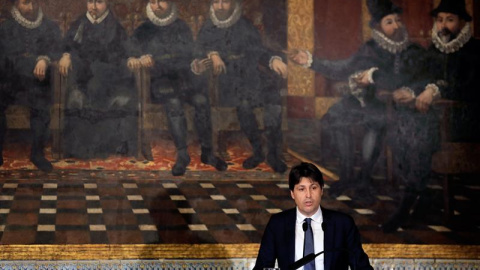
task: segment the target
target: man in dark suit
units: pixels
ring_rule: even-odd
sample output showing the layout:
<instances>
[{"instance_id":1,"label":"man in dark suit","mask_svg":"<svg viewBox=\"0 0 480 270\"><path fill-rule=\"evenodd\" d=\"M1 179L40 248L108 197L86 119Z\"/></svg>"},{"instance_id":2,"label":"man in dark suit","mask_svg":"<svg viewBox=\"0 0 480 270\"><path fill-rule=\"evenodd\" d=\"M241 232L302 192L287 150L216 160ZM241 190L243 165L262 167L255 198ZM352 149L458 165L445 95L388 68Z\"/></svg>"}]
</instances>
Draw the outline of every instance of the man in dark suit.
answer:
<instances>
[{"instance_id":1,"label":"man in dark suit","mask_svg":"<svg viewBox=\"0 0 480 270\"><path fill-rule=\"evenodd\" d=\"M295 262L311 253L318 253L325 250L325 253L318 256L312 261L305 264L304 269L348 269L349 265L353 269L372 269L367 255L363 250L360 240L360 235L353 219L345 214L320 207L321 198L323 194L324 181L322 174L315 165L308 163L301 163L291 169L289 176L289 189L297 207L272 216L265 230L254 270L258 270L267 267L274 267L276 259L280 269L288 269Z\"/></svg>"}]
</instances>

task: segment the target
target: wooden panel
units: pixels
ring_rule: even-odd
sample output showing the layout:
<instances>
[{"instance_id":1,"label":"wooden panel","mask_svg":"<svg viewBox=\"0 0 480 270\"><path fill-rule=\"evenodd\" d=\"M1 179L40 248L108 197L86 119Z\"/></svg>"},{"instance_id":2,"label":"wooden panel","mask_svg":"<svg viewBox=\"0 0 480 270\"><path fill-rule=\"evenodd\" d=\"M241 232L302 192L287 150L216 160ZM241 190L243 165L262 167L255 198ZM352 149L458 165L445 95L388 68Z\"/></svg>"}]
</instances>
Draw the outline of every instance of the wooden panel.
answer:
<instances>
[{"instance_id":1,"label":"wooden panel","mask_svg":"<svg viewBox=\"0 0 480 270\"><path fill-rule=\"evenodd\" d=\"M319 0L315 2L315 54L321 57L332 59L339 59L346 58L357 51L362 42L361 33L362 28L361 25L361 1L341 0Z\"/></svg>"},{"instance_id":2,"label":"wooden panel","mask_svg":"<svg viewBox=\"0 0 480 270\"><path fill-rule=\"evenodd\" d=\"M320 0L315 2L315 46L314 55L322 58L331 59L344 59L355 53L358 49L362 42L362 26L361 22L362 18L361 5L361 1L339 0ZM322 74L316 74L315 85L315 91L317 96L334 96L333 92L330 88L331 83L323 79Z\"/></svg>"},{"instance_id":3,"label":"wooden panel","mask_svg":"<svg viewBox=\"0 0 480 270\"><path fill-rule=\"evenodd\" d=\"M401 1L397 1L398 5L403 8L403 14L402 18L408 30L411 40L420 44L426 47L429 43L431 30L433 26L433 20L430 13L434 6L434 0L425 0L421 1L415 0L403 0Z\"/></svg>"},{"instance_id":4,"label":"wooden panel","mask_svg":"<svg viewBox=\"0 0 480 270\"><path fill-rule=\"evenodd\" d=\"M313 51L314 47L314 14L313 10L314 4L314 0L288 0L288 48L291 49L297 48ZM296 65L289 65L288 84L288 94L292 96L314 96L314 73Z\"/></svg>"},{"instance_id":5,"label":"wooden panel","mask_svg":"<svg viewBox=\"0 0 480 270\"><path fill-rule=\"evenodd\" d=\"M473 6L473 11L474 29L474 35L476 38L480 38L480 1L474 1Z\"/></svg>"}]
</instances>

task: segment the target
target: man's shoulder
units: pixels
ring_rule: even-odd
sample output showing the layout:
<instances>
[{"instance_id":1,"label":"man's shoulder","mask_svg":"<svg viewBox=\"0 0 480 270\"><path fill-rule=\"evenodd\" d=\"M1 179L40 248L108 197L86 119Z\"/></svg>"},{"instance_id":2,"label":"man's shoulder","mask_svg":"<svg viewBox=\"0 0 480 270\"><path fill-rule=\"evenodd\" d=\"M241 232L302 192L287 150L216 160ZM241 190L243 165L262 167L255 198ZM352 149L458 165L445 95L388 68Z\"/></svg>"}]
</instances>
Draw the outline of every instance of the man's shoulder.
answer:
<instances>
[{"instance_id":1,"label":"man's shoulder","mask_svg":"<svg viewBox=\"0 0 480 270\"><path fill-rule=\"evenodd\" d=\"M177 18L173 23L172 21L172 25L174 25L178 27L189 27L187 23L182 19L181 18Z\"/></svg>"},{"instance_id":2,"label":"man's shoulder","mask_svg":"<svg viewBox=\"0 0 480 270\"><path fill-rule=\"evenodd\" d=\"M15 23L14 19L9 17L10 18L5 19L4 21L0 23L0 29L7 29L12 28L13 24Z\"/></svg>"},{"instance_id":3,"label":"man's shoulder","mask_svg":"<svg viewBox=\"0 0 480 270\"><path fill-rule=\"evenodd\" d=\"M322 212L323 218L325 222L333 221L334 222L353 223L353 218L349 215L345 213L339 211L328 209L322 207Z\"/></svg>"},{"instance_id":4,"label":"man's shoulder","mask_svg":"<svg viewBox=\"0 0 480 270\"><path fill-rule=\"evenodd\" d=\"M52 19L45 17L44 16L42 24L46 26L47 28L52 29L52 28L56 30L60 30L60 29L57 23L52 20Z\"/></svg>"},{"instance_id":5,"label":"man's shoulder","mask_svg":"<svg viewBox=\"0 0 480 270\"><path fill-rule=\"evenodd\" d=\"M283 221L287 219L295 218L296 216L296 208L290 208L292 209L285 210L281 212L274 214L271 217L271 221L274 222L278 222Z\"/></svg>"},{"instance_id":6,"label":"man's shoulder","mask_svg":"<svg viewBox=\"0 0 480 270\"><path fill-rule=\"evenodd\" d=\"M186 22L181 19L176 20L170 24L165 26L160 26L156 25L149 20L147 20L135 29L135 33L142 33L155 32L160 30L167 31L173 31L177 33L178 34L180 34L187 31L191 31L190 28Z\"/></svg>"},{"instance_id":7,"label":"man's shoulder","mask_svg":"<svg viewBox=\"0 0 480 270\"><path fill-rule=\"evenodd\" d=\"M134 32L136 33L141 32L146 32L154 30L157 26L154 25L151 21L147 19L147 20L142 23L136 28Z\"/></svg>"},{"instance_id":8,"label":"man's shoulder","mask_svg":"<svg viewBox=\"0 0 480 270\"><path fill-rule=\"evenodd\" d=\"M467 43L466 43L464 48L468 50L477 55L480 55L480 39L472 37Z\"/></svg>"},{"instance_id":9,"label":"man's shoulder","mask_svg":"<svg viewBox=\"0 0 480 270\"><path fill-rule=\"evenodd\" d=\"M123 27L118 18L114 15L112 11L110 11L109 15L105 18L104 23L107 24L107 27L114 27L123 29Z\"/></svg>"},{"instance_id":10,"label":"man's shoulder","mask_svg":"<svg viewBox=\"0 0 480 270\"><path fill-rule=\"evenodd\" d=\"M368 40L361 45L358 53L363 54L376 54L380 51L380 47L378 43L375 40L371 39L369 40Z\"/></svg>"},{"instance_id":11,"label":"man's shoulder","mask_svg":"<svg viewBox=\"0 0 480 270\"><path fill-rule=\"evenodd\" d=\"M410 42L407 48L407 49L414 50L425 51L425 48L423 47L419 44L414 42Z\"/></svg>"},{"instance_id":12,"label":"man's shoulder","mask_svg":"<svg viewBox=\"0 0 480 270\"><path fill-rule=\"evenodd\" d=\"M253 22L244 16L241 16L236 24L233 25L237 25L243 28L246 28L252 30L258 31L258 30L255 26Z\"/></svg>"},{"instance_id":13,"label":"man's shoulder","mask_svg":"<svg viewBox=\"0 0 480 270\"><path fill-rule=\"evenodd\" d=\"M71 24L72 25L77 25L81 23L81 22L88 21L88 20L85 13L83 13L77 17Z\"/></svg>"}]
</instances>

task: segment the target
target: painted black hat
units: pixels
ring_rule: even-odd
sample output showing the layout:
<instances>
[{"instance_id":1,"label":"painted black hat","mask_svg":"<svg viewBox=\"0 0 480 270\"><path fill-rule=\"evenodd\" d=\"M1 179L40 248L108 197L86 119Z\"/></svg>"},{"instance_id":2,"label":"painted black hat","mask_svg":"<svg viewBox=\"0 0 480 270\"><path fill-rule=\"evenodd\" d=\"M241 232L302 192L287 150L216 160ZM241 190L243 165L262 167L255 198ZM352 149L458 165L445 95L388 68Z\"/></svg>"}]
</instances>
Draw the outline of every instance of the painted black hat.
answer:
<instances>
[{"instance_id":1,"label":"painted black hat","mask_svg":"<svg viewBox=\"0 0 480 270\"><path fill-rule=\"evenodd\" d=\"M451 13L457 15L462 19L468 22L472 20L472 17L467 13L466 8L465 1L463 0L442 0L438 6L438 7L431 11L431 16L436 17L440 12L444 12Z\"/></svg>"},{"instance_id":2,"label":"painted black hat","mask_svg":"<svg viewBox=\"0 0 480 270\"><path fill-rule=\"evenodd\" d=\"M394 4L393 4L391 0L367 0L367 2L368 8L372 18L371 17L370 26L374 26L375 24L380 22L385 16L392 14L400 14L402 13L402 9Z\"/></svg>"}]
</instances>

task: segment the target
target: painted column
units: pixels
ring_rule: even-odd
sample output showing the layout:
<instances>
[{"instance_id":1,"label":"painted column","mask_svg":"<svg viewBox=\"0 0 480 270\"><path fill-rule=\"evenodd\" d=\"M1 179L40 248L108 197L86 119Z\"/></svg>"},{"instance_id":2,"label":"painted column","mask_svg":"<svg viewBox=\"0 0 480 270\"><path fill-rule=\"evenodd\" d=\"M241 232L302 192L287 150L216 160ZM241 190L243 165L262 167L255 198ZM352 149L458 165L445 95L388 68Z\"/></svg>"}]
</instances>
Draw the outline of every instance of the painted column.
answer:
<instances>
[{"instance_id":1,"label":"painted column","mask_svg":"<svg viewBox=\"0 0 480 270\"><path fill-rule=\"evenodd\" d=\"M306 49L313 53L314 45L314 0L288 0L288 49ZM288 96L305 96L314 97L314 73L309 70L291 63L289 66L288 87Z\"/></svg>"}]
</instances>

